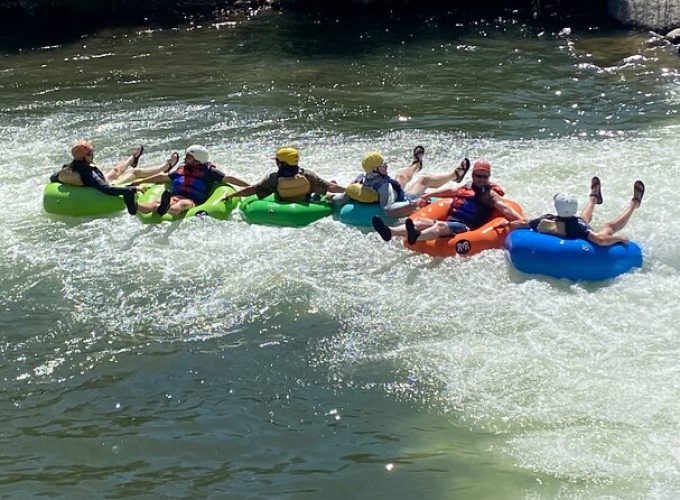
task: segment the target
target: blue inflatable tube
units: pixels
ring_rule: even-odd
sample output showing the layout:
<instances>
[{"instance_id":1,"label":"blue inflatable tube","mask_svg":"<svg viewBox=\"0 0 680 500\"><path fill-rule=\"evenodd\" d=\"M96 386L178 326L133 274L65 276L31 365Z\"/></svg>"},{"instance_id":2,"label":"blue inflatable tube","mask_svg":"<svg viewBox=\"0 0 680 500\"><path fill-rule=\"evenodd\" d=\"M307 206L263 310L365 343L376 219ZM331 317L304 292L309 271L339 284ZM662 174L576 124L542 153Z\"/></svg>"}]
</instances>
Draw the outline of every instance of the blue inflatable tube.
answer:
<instances>
[{"instance_id":1,"label":"blue inflatable tube","mask_svg":"<svg viewBox=\"0 0 680 500\"><path fill-rule=\"evenodd\" d=\"M512 231L504 243L510 260L514 267L520 271L533 274L541 274L558 278L567 278L571 280L580 280L597 281L613 278L632 269L641 267L643 259L641 247L633 241L627 244L619 243L609 246L598 246L584 240L565 240L555 236L540 233L525 229Z\"/></svg>"}]
</instances>

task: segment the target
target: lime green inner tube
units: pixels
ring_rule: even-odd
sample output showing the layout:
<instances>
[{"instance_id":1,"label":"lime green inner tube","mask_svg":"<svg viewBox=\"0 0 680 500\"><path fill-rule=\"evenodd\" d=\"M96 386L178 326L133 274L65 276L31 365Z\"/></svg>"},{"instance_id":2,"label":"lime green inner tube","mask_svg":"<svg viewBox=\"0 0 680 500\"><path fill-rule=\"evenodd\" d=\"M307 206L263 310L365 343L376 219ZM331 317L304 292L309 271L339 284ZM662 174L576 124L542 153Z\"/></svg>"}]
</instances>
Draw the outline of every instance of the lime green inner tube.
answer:
<instances>
[{"instance_id":1,"label":"lime green inner tube","mask_svg":"<svg viewBox=\"0 0 680 500\"><path fill-rule=\"evenodd\" d=\"M145 223L152 223L169 222L183 219L189 217L204 215L216 218L222 220L227 219L238 203L238 199L232 198L226 201L219 201L223 195L236 191L231 185L222 184L215 187L211 193L207 201L195 207L176 216L167 213L161 216L154 212L146 214L138 212L137 217ZM155 200L159 200L162 194L165 189L165 185L153 185L138 198L139 203L147 203Z\"/></svg>"},{"instance_id":2,"label":"lime green inner tube","mask_svg":"<svg viewBox=\"0 0 680 500\"><path fill-rule=\"evenodd\" d=\"M293 203L294 202L280 202L276 200L275 195L271 195L259 200L257 196L251 196L243 199L240 206L241 211L246 221L250 223L295 227L301 227L309 224L332 213L332 205L326 201Z\"/></svg>"},{"instance_id":3,"label":"lime green inner tube","mask_svg":"<svg viewBox=\"0 0 680 500\"><path fill-rule=\"evenodd\" d=\"M56 182L46 184L43 195L43 206L46 212L51 214L73 216L98 216L107 215L119 212L126 208L122 197L109 195L103 193L94 188L68 185Z\"/></svg>"}]
</instances>

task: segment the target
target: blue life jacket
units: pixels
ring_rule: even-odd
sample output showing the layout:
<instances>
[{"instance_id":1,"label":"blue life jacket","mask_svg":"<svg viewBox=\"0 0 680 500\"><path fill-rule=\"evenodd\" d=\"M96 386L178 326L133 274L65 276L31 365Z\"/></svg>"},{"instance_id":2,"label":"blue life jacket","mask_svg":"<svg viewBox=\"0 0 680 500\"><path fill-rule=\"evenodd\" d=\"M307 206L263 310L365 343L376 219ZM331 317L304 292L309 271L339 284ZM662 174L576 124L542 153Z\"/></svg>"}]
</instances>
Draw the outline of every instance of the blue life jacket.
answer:
<instances>
[{"instance_id":1,"label":"blue life jacket","mask_svg":"<svg viewBox=\"0 0 680 500\"><path fill-rule=\"evenodd\" d=\"M211 187L205 180L206 169L211 168L212 164L208 163L194 168L190 168L183 164L178 168L169 174L172 184L172 194L186 197L197 203L203 203L208 199Z\"/></svg>"},{"instance_id":2,"label":"blue life jacket","mask_svg":"<svg viewBox=\"0 0 680 500\"><path fill-rule=\"evenodd\" d=\"M481 197L492 190L503 196L504 192L497 184L491 183L483 187L476 187L469 183L457 190L454 202L452 204L448 219L458 221L473 229L477 228L488 222L493 211L493 207L486 204L481 201Z\"/></svg>"},{"instance_id":3,"label":"blue life jacket","mask_svg":"<svg viewBox=\"0 0 680 500\"><path fill-rule=\"evenodd\" d=\"M380 188L388 182L396 192L396 197L395 202L402 202L407 200L402 186L395 180L388 176L384 176L377 173L372 173L368 175L362 175L358 177L356 182L359 182L364 185L371 188L377 192L379 192Z\"/></svg>"}]
</instances>

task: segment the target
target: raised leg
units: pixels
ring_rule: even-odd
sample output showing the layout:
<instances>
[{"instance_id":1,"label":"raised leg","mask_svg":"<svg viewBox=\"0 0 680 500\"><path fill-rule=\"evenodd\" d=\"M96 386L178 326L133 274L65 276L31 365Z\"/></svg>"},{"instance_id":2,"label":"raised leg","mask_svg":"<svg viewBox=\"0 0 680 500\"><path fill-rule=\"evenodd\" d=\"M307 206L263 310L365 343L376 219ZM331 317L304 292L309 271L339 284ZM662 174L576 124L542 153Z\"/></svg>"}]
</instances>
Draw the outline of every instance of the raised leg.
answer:
<instances>
[{"instance_id":1,"label":"raised leg","mask_svg":"<svg viewBox=\"0 0 680 500\"><path fill-rule=\"evenodd\" d=\"M639 180L634 183L633 193L633 197L632 199L622 214L617 218L605 224L600 232L608 235L612 235L624 228L635 210L640 207L642 199L644 194L645 188L644 184Z\"/></svg>"},{"instance_id":2,"label":"raised leg","mask_svg":"<svg viewBox=\"0 0 680 500\"><path fill-rule=\"evenodd\" d=\"M581 213L581 218L585 220L586 223L590 224L593 216L595 204L596 204L596 198L591 195L588 199Z\"/></svg>"},{"instance_id":3,"label":"raised leg","mask_svg":"<svg viewBox=\"0 0 680 500\"><path fill-rule=\"evenodd\" d=\"M592 219L594 211L594 206L597 204L602 204L603 200L601 190L601 184L600 180L597 176L593 176L591 180L590 191L589 197L585 206L581 213L581 217L588 223L590 223Z\"/></svg>"},{"instance_id":4,"label":"raised leg","mask_svg":"<svg viewBox=\"0 0 680 500\"><path fill-rule=\"evenodd\" d=\"M405 167L404 167L397 172L394 178L398 181L401 186L404 187L411 181L416 172L420 170L420 162L415 162L410 165Z\"/></svg>"},{"instance_id":5,"label":"raised leg","mask_svg":"<svg viewBox=\"0 0 680 500\"><path fill-rule=\"evenodd\" d=\"M621 215L612 221L609 222L604 225L600 232L608 235L612 235L619 231L625 227L636 208L638 208L636 202L631 201L627 207Z\"/></svg>"},{"instance_id":6,"label":"raised leg","mask_svg":"<svg viewBox=\"0 0 680 500\"><path fill-rule=\"evenodd\" d=\"M141 145L136 147L133 151L132 155L114 167L108 172L105 175L106 181L110 183L115 180L118 180L121 175L130 167L136 167L141 156L144 150L144 146Z\"/></svg>"},{"instance_id":7,"label":"raised leg","mask_svg":"<svg viewBox=\"0 0 680 500\"><path fill-rule=\"evenodd\" d=\"M114 167L109 171L105 173L105 177L107 182L111 183L116 180L118 180L121 175L126 171L131 164L133 160L133 156L131 156Z\"/></svg>"},{"instance_id":8,"label":"raised leg","mask_svg":"<svg viewBox=\"0 0 680 500\"><path fill-rule=\"evenodd\" d=\"M416 172L420 171L423 166L422 160L425 151L424 147L419 145L414 148L413 153L413 157L414 159L410 165L403 168L396 172L395 179L399 182L402 187L405 187L412 179Z\"/></svg>"},{"instance_id":9,"label":"raised leg","mask_svg":"<svg viewBox=\"0 0 680 500\"><path fill-rule=\"evenodd\" d=\"M406 192L418 196L422 195L427 188L437 188L442 186L448 182L457 179L457 174L455 170L448 174L428 174L420 177L411 185L406 190Z\"/></svg>"}]
</instances>

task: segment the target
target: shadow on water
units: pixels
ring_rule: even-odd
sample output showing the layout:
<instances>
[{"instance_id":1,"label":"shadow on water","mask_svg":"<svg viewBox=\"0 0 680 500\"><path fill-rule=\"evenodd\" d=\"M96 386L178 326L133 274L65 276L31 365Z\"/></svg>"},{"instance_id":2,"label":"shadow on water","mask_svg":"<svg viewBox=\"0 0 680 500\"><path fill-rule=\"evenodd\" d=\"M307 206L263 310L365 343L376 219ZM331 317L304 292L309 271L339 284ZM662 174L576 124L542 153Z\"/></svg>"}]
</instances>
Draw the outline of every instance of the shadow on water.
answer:
<instances>
[{"instance_id":1,"label":"shadow on water","mask_svg":"<svg viewBox=\"0 0 680 500\"><path fill-rule=\"evenodd\" d=\"M471 20L479 17L495 16L505 12L514 12L525 11L526 15L536 19L561 21L567 18L602 19L606 17L607 0L590 1L586 0L461 0L453 3L448 0L401 0L396 2L391 0L349 0L329 0L322 2L311 0L281 0L281 6L301 12L314 12L356 20L361 16L401 16L406 21L420 15L438 15L445 14L463 20Z\"/></svg>"},{"instance_id":2,"label":"shadow on water","mask_svg":"<svg viewBox=\"0 0 680 500\"><path fill-rule=\"evenodd\" d=\"M612 24L595 8L587 16L566 11L553 11L541 17L533 17L531 8L523 1L521 8L509 8L498 5L490 7L486 4L472 8L459 7L453 8L429 4L418 8L410 5L387 8L379 4L372 6L355 6L349 9L344 6L323 5L324 11L319 11L316 4L286 14L285 22L280 23L270 43L284 53L296 57L308 59L313 58L320 59L332 56L364 56L380 48L401 46L412 40L424 41L441 39L442 32L449 32L453 38L464 39L486 27L490 28L508 19L513 19L531 26L535 25L537 31L549 29L559 30L567 23L571 26L591 26L595 23L602 27L608 27Z\"/></svg>"},{"instance_id":3,"label":"shadow on water","mask_svg":"<svg viewBox=\"0 0 680 500\"><path fill-rule=\"evenodd\" d=\"M185 0L174 0L170 2L154 0L139 1L131 0L77 0L49 2L26 0L19 5L8 2L0 2L0 15L5 22L0 37L0 50L14 51L48 45L65 44L96 33L105 28L131 26L142 26L155 29L170 28L197 20L216 18L238 18L243 16L244 8L226 5L235 2L220 2ZM260 8L265 2L258 0L251 0L249 7Z\"/></svg>"},{"instance_id":4,"label":"shadow on water","mask_svg":"<svg viewBox=\"0 0 680 500\"><path fill-rule=\"evenodd\" d=\"M622 278L620 277L604 280L596 281L580 281L576 282L565 278L556 278L538 274L528 274L517 270L507 261L508 276L511 282L518 285L530 281L534 280L548 285L555 290L561 290L565 292L569 291L575 285L589 293L596 293L611 287L613 283Z\"/></svg>"},{"instance_id":5,"label":"shadow on water","mask_svg":"<svg viewBox=\"0 0 680 500\"><path fill-rule=\"evenodd\" d=\"M401 44L405 39L426 35L428 28L454 29L477 20L511 18L530 23L536 20L543 27L560 27L566 22L584 26L607 23L605 2L601 0L595 3L527 0L467 0L452 6L450 2L439 0L389 2L355 3L335 0L323 3L304 0L273 2L254 0L247 2L221 2L177 0L170 2L120 0L101 0L89 2L79 1L46 3L28 1L22 6L6 6L0 3L0 14L7 22L0 38L0 49L15 51L40 46L69 43L108 27L141 26L152 28L169 28L191 23L195 20L209 21L237 20L266 9L270 5L277 9L283 7L288 23L275 42L287 52L306 55L310 52L318 55L359 53L383 45Z\"/></svg>"},{"instance_id":6,"label":"shadow on water","mask_svg":"<svg viewBox=\"0 0 680 500\"><path fill-rule=\"evenodd\" d=\"M103 22L84 25L80 23L73 25L65 21L58 24L44 24L46 20L22 17L14 24L4 30L0 37L0 51L12 53L19 51L34 49L40 47L69 44L83 38L94 35L104 28L114 26L150 26L147 20L138 18L117 22ZM152 25L157 28L165 28L174 27L180 22L180 18L170 18L156 22Z\"/></svg>"}]
</instances>

